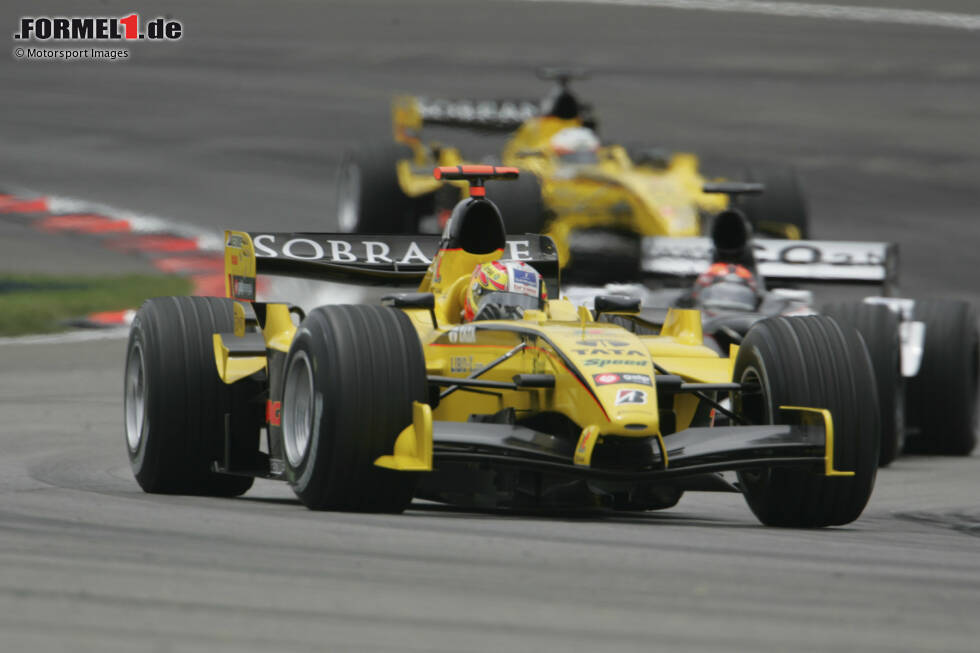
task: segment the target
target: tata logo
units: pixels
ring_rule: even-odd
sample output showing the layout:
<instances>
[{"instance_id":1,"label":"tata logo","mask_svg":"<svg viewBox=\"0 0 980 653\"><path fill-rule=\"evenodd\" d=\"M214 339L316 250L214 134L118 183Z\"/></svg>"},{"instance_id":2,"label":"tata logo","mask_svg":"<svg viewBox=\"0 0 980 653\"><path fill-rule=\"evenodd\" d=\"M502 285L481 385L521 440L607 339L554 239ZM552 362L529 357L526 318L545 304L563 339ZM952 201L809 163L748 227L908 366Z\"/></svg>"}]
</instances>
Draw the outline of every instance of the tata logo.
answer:
<instances>
[{"instance_id":1,"label":"tata logo","mask_svg":"<svg viewBox=\"0 0 980 653\"><path fill-rule=\"evenodd\" d=\"M628 341L605 339L586 339L577 341L574 343L585 347L600 348L610 347L613 348L622 348L631 345Z\"/></svg>"},{"instance_id":2,"label":"tata logo","mask_svg":"<svg viewBox=\"0 0 980 653\"><path fill-rule=\"evenodd\" d=\"M637 350L628 350L617 348L593 348L591 349L573 349L574 353L581 356L589 355L592 356L601 355L610 356L644 356L644 352Z\"/></svg>"}]
</instances>

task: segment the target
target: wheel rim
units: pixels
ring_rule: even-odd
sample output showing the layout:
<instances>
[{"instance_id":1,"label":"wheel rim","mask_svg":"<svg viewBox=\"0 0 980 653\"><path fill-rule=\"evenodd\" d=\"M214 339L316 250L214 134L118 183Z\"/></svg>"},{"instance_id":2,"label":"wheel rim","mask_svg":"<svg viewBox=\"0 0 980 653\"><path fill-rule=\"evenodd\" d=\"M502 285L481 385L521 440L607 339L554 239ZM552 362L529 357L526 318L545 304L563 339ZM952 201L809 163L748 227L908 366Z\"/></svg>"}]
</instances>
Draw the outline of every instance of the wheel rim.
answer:
<instances>
[{"instance_id":1,"label":"wheel rim","mask_svg":"<svg viewBox=\"0 0 980 653\"><path fill-rule=\"evenodd\" d=\"M753 424L770 424L774 421L770 406L769 388L763 383L763 375L752 365L747 365L738 381L743 387L754 387L758 389L751 391L742 391L736 395L736 400L732 402L735 412L749 419ZM762 483L771 476L771 468L741 470L737 473L744 484L757 485Z\"/></svg>"},{"instance_id":2,"label":"wheel rim","mask_svg":"<svg viewBox=\"0 0 980 653\"><path fill-rule=\"evenodd\" d=\"M338 186L338 199L337 206L338 224L341 231L349 233L356 231L359 215L359 204L361 185L360 173L357 165L346 161L341 167L340 178Z\"/></svg>"},{"instance_id":3,"label":"wheel rim","mask_svg":"<svg viewBox=\"0 0 980 653\"><path fill-rule=\"evenodd\" d=\"M133 452L137 451L142 441L145 429L146 383L144 359L141 345L137 341L131 349L126 372L124 401L126 436L129 449Z\"/></svg>"},{"instance_id":4,"label":"wheel rim","mask_svg":"<svg viewBox=\"0 0 980 653\"><path fill-rule=\"evenodd\" d=\"M285 445L287 460L293 468L299 466L307 454L313 429L314 403L314 394L312 368L306 352L298 351L290 362L284 386L284 407L282 419L283 440Z\"/></svg>"},{"instance_id":5,"label":"wheel rim","mask_svg":"<svg viewBox=\"0 0 980 653\"><path fill-rule=\"evenodd\" d=\"M773 424L773 416L770 409L770 400L768 388L763 381L763 376L753 365L748 365L743 371L739 382L743 387L758 388L752 391L743 391L738 394L738 401L733 403L737 409L737 413L747 416L754 424Z\"/></svg>"}]
</instances>

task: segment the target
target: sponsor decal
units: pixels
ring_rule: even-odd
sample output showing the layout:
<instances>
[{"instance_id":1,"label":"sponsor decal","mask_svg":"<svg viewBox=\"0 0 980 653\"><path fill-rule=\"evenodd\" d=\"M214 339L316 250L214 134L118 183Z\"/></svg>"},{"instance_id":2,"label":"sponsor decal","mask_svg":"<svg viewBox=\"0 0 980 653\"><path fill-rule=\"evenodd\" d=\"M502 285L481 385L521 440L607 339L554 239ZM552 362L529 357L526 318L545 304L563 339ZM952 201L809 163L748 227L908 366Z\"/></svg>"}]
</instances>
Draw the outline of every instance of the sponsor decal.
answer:
<instances>
[{"instance_id":1,"label":"sponsor decal","mask_svg":"<svg viewBox=\"0 0 980 653\"><path fill-rule=\"evenodd\" d=\"M512 291L531 296L536 297L539 291L538 286L538 276L533 272L516 268L512 268L511 287Z\"/></svg>"},{"instance_id":2,"label":"sponsor decal","mask_svg":"<svg viewBox=\"0 0 980 653\"><path fill-rule=\"evenodd\" d=\"M448 336L450 343L456 344L459 343L476 343L476 328L472 325L465 325L454 328L448 332Z\"/></svg>"},{"instance_id":3,"label":"sponsor decal","mask_svg":"<svg viewBox=\"0 0 980 653\"><path fill-rule=\"evenodd\" d=\"M266 419L267 423L273 426L281 426L281 401L274 401L268 400L266 408Z\"/></svg>"},{"instance_id":4,"label":"sponsor decal","mask_svg":"<svg viewBox=\"0 0 980 653\"><path fill-rule=\"evenodd\" d=\"M305 235L256 233L252 236L258 258L288 258L296 260L323 261L335 263L354 263L390 266L394 264L405 265L415 263L430 265L433 260L423 252L422 247L416 240L393 239L389 242L377 240L347 240L336 238L317 237L314 233ZM435 253L438 241L434 238L424 244Z\"/></svg>"},{"instance_id":5,"label":"sponsor decal","mask_svg":"<svg viewBox=\"0 0 980 653\"><path fill-rule=\"evenodd\" d=\"M400 265L430 265L439 252L440 237L436 236L376 236L372 239L350 239L344 234L306 234L255 232L251 234L258 258L281 258L338 263L352 263L390 267ZM555 254L542 252L537 245L526 239L518 240L508 240L509 258L526 261L543 260L556 260Z\"/></svg>"},{"instance_id":6,"label":"sponsor decal","mask_svg":"<svg viewBox=\"0 0 980 653\"><path fill-rule=\"evenodd\" d=\"M589 355L592 356L600 355L611 356L645 356L644 352L637 350L627 350L616 348L592 348L590 349L579 348L571 350L578 355L583 356Z\"/></svg>"},{"instance_id":7,"label":"sponsor decal","mask_svg":"<svg viewBox=\"0 0 980 653\"><path fill-rule=\"evenodd\" d=\"M802 241L771 239L756 239L753 243L754 256L763 276L786 276L790 273L783 266L791 270L793 266L818 267L828 274L836 267L879 268L887 265L892 257L888 244L872 242ZM655 237L644 239L644 270L669 274L696 275L708 268L711 259L712 247L710 239L701 237L674 238ZM833 271L833 278L845 278L876 279L874 270ZM810 271L803 269L791 274L810 275Z\"/></svg>"},{"instance_id":8,"label":"sponsor decal","mask_svg":"<svg viewBox=\"0 0 980 653\"><path fill-rule=\"evenodd\" d=\"M591 358L584 361L584 366L589 367L597 367L601 368L607 366L613 365L622 366L645 366L648 362L643 359L611 359Z\"/></svg>"},{"instance_id":9,"label":"sponsor decal","mask_svg":"<svg viewBox=\"0 0 980 653\"><path fill-rule=\"evenodd\" d=\"M598 385L627 384L634 384L652 386L650 377L644 374L626 373L602 373L593 375L594 382Z\"/></svg>"},{"instance_id":10,"label":"sponsor decal","mask_svg":"<svg viewBox=\"0 0 980 653\"><path fill-rule=\"evenodd\" d=\"M617 406L621 405L634 404L638 405L647 403L647 391L631 389L622 389L617 392L615 403Z\"/></svg>"},{"instance_id":11,"label":"sponsor decal","mask_svg":"<svg viewBox=\"0 0 980 653\"><path fill-rule=\"evenodd\" d=\"M454 124L479 124L516 126L528 119L540 114L539 102L527 100L498 100L442 99L418 97L417 102L419 112L424 122Z\"/></svg>"},{"instance_id":12,"label":"sponsor decal","mask_svg":"<svg viewBox=\"0 0 980 653\"><path fill-rule=\"evenodd\" d=\"M250 301L255 301L256 291L255 279L251 277L232 275L231 280L232 298Z\"/></svg>"},{"instance_id":13,"label":"sponsor decal","mask_svg":"<svg viewBox=\"0 0 980 653\"><path fill-rule=\"evenodd\" d=\"M574 343L585 347L598 348L605 347L618 348L627 347L630 343L627 341L607 339L586 339L577 341Z\"/></svg>"},{"instance_id":14,"label":"sponsor decal","mask_svg":"<svg viewBox=\"0 0 980 653\"><path fill-rule=\"evenodd\" d=\"M467 374L474 370L473 360L473 356L453 356L450 360L450 373Z\"/></svg>"}]
</instances>

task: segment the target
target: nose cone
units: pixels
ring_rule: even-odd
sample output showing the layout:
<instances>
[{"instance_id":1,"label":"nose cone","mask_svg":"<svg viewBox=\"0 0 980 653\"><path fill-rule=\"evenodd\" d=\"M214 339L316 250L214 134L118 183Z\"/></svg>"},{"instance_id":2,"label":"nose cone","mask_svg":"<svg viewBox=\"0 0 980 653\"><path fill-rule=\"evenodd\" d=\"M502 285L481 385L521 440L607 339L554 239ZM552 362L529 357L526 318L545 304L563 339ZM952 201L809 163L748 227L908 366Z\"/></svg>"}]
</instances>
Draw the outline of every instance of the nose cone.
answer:
<instances>
[{"instance_id":1,"label":"nose cone","mask_svg":"<svg viewBox=\"0 0 980 653\"><path fill-rule=\"evenodd\" d=\"M659 428L659 415L652 362L647 346L634 334L614 324L607 327L570 328L560 337L560 346L584 378L599 401L608 419L608 423L600 426L601 433L610 435L645 436L655 434Z\"/></svg>"}]
</instances>

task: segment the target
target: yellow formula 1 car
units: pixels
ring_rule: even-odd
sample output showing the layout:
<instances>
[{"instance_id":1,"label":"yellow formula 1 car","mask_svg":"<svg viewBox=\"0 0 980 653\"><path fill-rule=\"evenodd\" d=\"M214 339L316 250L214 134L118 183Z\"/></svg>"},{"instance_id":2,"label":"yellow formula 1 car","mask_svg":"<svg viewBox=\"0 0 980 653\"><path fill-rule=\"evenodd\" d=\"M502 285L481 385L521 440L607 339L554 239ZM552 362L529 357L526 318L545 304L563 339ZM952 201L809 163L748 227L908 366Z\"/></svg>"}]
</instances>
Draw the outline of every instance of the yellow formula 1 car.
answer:
<instances>
[{"instance_id":1,"label":"yellow formula 1 car","mask_svg":"<svg viewBox=\"0 0 980 653\"><path fill-rule=\"evenodd\" d=\"M440 231L454 204L467 193L465 184L432 179L432 166L467 164L458 148L422 141L424 125L505 131L510 135L495 160L527 172L515 183L490 186L503 215L507 233L544 233L554 240L568 281L590 284L632 280L640 275L641 246L638 236L700 236L704 220L727 206L728 198L702 193L704 179L695 154L671 153L655 148L627 148L615 144L600 145L592 112L567 87L572 74L556 70L546 76L558 81L554 93L540 104L524 101L449 101L400 96L393 101L394 140L348 152L341 163L337 192L337 214L341 230L362 233L412 233ZM768 190L764 197L743 198L741 206L758 232L791 239L808 237L808 214L797 179L791 170L756 166L738 174L746 180L763 182Z\"/></svg>"},{"instance_id":2,"label":"yellow formula 1 car","mask_svg":"<svg viewBox=\"0 0 980 653\"><path fill-rule=\"evenodd\" d=\"M125 377L125 444L137 480L145 491L233 496L247 491L256 476L287 481L310 509L398 512L416 498L470 507L576 507L643 510L671 507L689 490L740 492L763 524L807 527L849 523L860 515L874 486L879 434L874 377L860 336L825 317L775 318L757 323L732 358L720 357L702 342L700 313L673 309L656 335L643 336L610 320L639 325L638 302L618 297L597 297L594 312L561 298L556 251L550 238L534 235L507 238L497 207L483 196L485 180L518 175L514 168L463 166L437 169L437 179L471 183L470 197L459 202L441 237L226 232L227 298L174 297L148 300L137 313L129 340ZM257 273L415 288L386 296L384 305L326 305L305 313L290 305L255 301Z\"/></svg>"}]
</instances>

